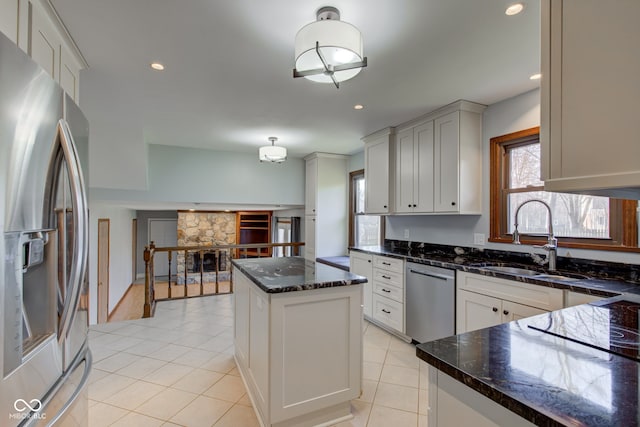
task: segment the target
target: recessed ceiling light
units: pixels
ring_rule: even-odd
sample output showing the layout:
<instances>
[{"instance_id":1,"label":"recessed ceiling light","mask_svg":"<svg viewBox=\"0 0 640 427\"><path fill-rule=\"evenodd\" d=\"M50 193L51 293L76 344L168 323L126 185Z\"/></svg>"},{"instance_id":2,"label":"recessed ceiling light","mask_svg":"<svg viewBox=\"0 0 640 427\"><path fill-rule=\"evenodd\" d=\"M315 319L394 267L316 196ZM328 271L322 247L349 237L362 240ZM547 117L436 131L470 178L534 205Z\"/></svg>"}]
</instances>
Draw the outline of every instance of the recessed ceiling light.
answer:
<instances>
[{"instance_id":1,"label":"recessed ceiling light","mask_svg":"<svg viewBox=\"0 0 640 427\"><path fill-rule=\"evenodd\" d=\"M365 107L361 104L357 104L352 107L356 110L361 110Z\"/></svg>"},{"instance_id":2,"label":"recessed ceiling light","mask_svg":"<svg viewBox=\"0 0 640 427\"><path fill-rule=\"evenodd\" d=\"M166 67L162 64L158 62L154 62L150 64L150 66L151 68L157 71L163 71L165 68Z\"/></svg>"},{"instance_id":3,"label":"recessed ceiling light","mask_svg":"<svg viewBox=\"0 0 640 427\"><path fill-rule=\"evenodd\" d=\"M511 16L518 14L523 11L524 7L524 3L514 3L506 8L505 13L506 15Z\"/></svg>"},{"instance_id":4,"label":"recessed ceiling light","mask_svg":"<svg viewBox=\"0 0 640 427\"><path fill-rule=\"evenodd\" d=\"M532 80L537 80L541 79L542 75L543 74L538 73L536 74L534 74L529 77L531 81Z\"/></svg>"}]
</instances>

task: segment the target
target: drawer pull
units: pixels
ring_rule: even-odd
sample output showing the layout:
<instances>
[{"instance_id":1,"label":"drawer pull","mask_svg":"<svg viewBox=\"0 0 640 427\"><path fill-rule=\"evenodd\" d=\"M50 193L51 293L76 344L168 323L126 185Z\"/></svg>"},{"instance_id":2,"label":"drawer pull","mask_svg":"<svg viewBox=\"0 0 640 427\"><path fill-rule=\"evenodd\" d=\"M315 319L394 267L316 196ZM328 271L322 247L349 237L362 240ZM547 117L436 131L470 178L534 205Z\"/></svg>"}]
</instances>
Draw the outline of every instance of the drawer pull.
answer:
<instances>
[{"instance_id":1,"label":"drawer pull","mask_svg":"<svg viewBox=\"0 0 640 427\"><path fill-rule=\"evenodd\" d=\"M391 263L386 262L382 262L382 264L387 266L391 266Z\"/></svg>"},{"instance_id":2,"label":"drawer pull","mask_svg":"<svg viewBox=\"0 0 640 427\"><path fill-rule=\"evenodd\" d=\"M391 277L386 275L382 275L381 277L388 280L392 278Z\"/></svg>"},{"instance_id":3,"label":"drawer pull","mask_svg":"<svg viewBox=\"0 0 640 427\"><path fill-rule=\"evenodd\" d=\"M492 308L493 312L498 312L498 308L496 307L494 307Z\"/></svg>"},{"instance_id":4,"label":"drawer pull","mask_svg":"<svg viewBox=\"0 0 640 427\"><path fill-rule=\"evenodd\" d=\"M383 312L387 314L390 314L391 312L384 309L382 309L382 313Z\"/></svg>"},{"instance_id":5,"label":"drawer pull","mask_svg":"<svg viewBox=\"0 0 640 427\"><path fill-rule=\"evenodd\" d=\"M384 292L389 293L391 293L391 291L384 288L380 289Z\"/></svg>"}]
</instances>

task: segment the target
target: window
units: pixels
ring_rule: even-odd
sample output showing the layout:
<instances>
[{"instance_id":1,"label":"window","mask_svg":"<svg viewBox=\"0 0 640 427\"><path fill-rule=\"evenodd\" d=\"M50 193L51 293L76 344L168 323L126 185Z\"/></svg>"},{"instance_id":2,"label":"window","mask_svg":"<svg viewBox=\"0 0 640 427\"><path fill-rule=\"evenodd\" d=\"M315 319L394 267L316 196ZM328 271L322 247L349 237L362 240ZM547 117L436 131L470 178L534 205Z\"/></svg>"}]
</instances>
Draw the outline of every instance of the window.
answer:
<instances>
[{"instance_id":1,"label":"window","mask_svg":"<svg viewBox=\"0 0 640 427\"><path fill-rule=\"evenodd\" d=\"M349 239L349 246L355 246L381 245L383 241L384 229L384 222L381 216L364 214L365 200L365 190L364 169L350 173L350 178L351 182L350 189L350 209L349 228L350 232Z\"/></svg>"},{"instance_id":2,"label":"window","mask_svg":"<svg viewBox=\"0 0 640 427\"><path fill-rule=\"evenodd\" d=\"M576 194L544 192L544 184L540 179L540 156L539 127L491 139L491 207L490 242L512 242L516 209L528 200L536 199L544 201L551 207L554 233L559 240L559 245L567 247L613 250L638 251L638 236L636 214L637 202ZM545 242L549 219L547 210L542 203L530 203L521 207L518 216L518 230L521 234L521 242L527 244L539 244Z\"/></svg>"}]
</instances>

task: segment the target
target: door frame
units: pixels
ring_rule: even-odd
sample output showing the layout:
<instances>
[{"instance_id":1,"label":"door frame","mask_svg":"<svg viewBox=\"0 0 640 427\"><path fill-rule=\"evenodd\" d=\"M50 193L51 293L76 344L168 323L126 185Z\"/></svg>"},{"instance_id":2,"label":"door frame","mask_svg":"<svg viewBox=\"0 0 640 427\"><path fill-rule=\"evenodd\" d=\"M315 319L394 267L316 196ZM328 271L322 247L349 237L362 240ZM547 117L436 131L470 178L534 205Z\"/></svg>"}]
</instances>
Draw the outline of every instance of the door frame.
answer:
<instances>
[{"instance_id":1,"label":"door frame","mask_svg":"<svg viewBox=\"0 0 640 427\"><path fill-rule=\"evenodd\" d=\"M110 218L98 218L97 237L97 260L96 271L97 275L96 277L97 281L96 285L97 309L97 323L105 323L108 321L109 309L109 288L110 276L109 272L110 260ZM100 231L101 227L101 223L106 223L107 227L107 239L106 244L107 248L106 259L106 301L101 300L100 284L101 270L100 272L101 260L105 254L101 253L101 235ZM102 304L106 304L106 317L101 318L102 309L101 311ZM104 281L102 286L105 286Z\"/></svg>"},{"instance_id":2,"label":"door frame","mask_svg":"<svg viewBox=\"0 0 640 427\"><path fill-rule=\"evenodd\" d=\"M137 218L133 218L132 221L132 282L135 282L137 278L137 233L138 227Z\"/></svg>"}]
</instances>

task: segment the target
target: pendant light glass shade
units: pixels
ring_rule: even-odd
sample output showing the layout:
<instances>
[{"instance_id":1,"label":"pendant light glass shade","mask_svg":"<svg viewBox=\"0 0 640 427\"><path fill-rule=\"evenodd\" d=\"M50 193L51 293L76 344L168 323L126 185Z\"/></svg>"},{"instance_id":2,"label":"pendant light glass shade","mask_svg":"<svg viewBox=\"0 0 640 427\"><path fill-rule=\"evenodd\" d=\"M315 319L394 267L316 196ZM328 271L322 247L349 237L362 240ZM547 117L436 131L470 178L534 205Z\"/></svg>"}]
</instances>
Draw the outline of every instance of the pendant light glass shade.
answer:
<instances>
[{"instance_id":1,"label":"pendant light glass shade","mask_svg":"<svg viewBox=\"0 0 640 427\"><path fill-rule=\"evenodd\" d=\"M319 49L329 65L334 67L340 65L363 61L363 41L360 31L351 24L335 20L320 20L307 25L298 32L295 39L296 70L300 72L323 68L323 64L316 51L316 42L318 42ZM361 71L361 67L340 71L336 71L334 75L337 81L343 81L353 78ZM309 80L322 83L333 83L331 76L324 74L304 76Z\"/></svg>"},{"instance_id":2,"label":"pendant light glass shade","mask_svg":"<svg viewBox=\"0 0 640 427\"><path fill-rule=\"evenodd\" d=\"M360 31L354 26L340 20L340 13L336 8L328 6L318 9L317 14L317 21L309 24L299 30L295 38L295 67L293 71L293 78L304 77L309 80L322 83L332 83L339 89L339 82L350 79L356 76L362 68L367 66L367 59L363 54L363 40Z\"/></svg>"},{"instance_id":3,"label":"pendant light glass shade","mask_svg":"<svg viewBox=\"0 0 640 427\"><path fill-rule=\"evenodd\" d=\"M275 146L274 144L277 139L276 137L268 137L272 145L265 146L259 147L259 159L261 162L265 162L280 163L285 161L287 156L287 151L285 147Z\"/></svg>"}]
</instances>

